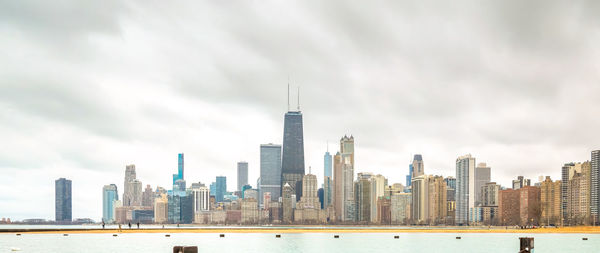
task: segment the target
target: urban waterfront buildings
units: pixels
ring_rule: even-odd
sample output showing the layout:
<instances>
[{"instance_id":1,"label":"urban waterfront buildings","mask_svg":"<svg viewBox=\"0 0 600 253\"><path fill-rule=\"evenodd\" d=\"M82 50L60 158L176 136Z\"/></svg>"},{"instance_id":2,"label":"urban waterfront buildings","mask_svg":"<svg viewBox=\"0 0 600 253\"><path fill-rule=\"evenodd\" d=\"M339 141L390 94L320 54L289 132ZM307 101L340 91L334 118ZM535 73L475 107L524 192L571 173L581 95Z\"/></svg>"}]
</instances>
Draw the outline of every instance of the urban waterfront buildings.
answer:
<instances>
[{"instance_id":1,"label":"urban waterfront buildings","mask_svg":"<svg viewBox=\"0 0 600 253\"><path fill-rule=\"evenodd\" d=\"M55 222L70 222L72 219L72 181L64 178L60 178L55 181Z\"/></svg>"},{"instance_id":2,"label":"urban waterfront buildings","mask_svg":"<svg viewBox=\"0 0 600 253\"><path fill-rule=\"evenodd\" d=\"M123 206L142 206L142 183L136 177L136 170L135 165L127 165L126 167L124 183Z\"/></svg>"},{"instance_id":3,"label":"urban waterfront buildings","mask_svg":"<svg viewBox=\"0 0 600 253\"><path fill-rule=\"evenodd\" d=\"M103 188L103 216L102 221L106 223L111 223L113 222L115 218L114 213L114 207L115 209L114 202L117 200L119 200L117 187L114 183L109 185L105 185Z\"/></svg>"},{"instance_id":4,"label":"urban waterfront buildings","mask_svg":"<svg viewBox=\"0 0 600 253\"><path fill-rule=\"evenodd\" d=\"M590 186L590 215L594 224L600 224L600 150L595 150L591 152L591 162L590 167L591 165Z\"/></svg>"},{"instance_id":5,"label":"urban waterfront buildings","mask_svg":"<svg viewBox=\"0 0 600 253\"><path fill-rule=\"evenodd\" d=\"M218 176L216 177L215 186L215 195L214 195L217 202L223 202L225 195L227 192L227 188L226 177L224 176Z\"/></svg>"},{"instance_id":6,"label":"urban waterfront buildings","mask_svg":"<svg viewBox=\"0 0 600 253\"><path fill-rule=\"evenodd\" d=\"M491 181L491 168L486 165L488 164L484 163L479 163L475 168L475 189L474 187L475 193L475 206L478 206L482 204L482 194L481 190L483 186Z\"/></svg>"},{"instance_id":7,"label":"urban waterfront buildings","mask_svg":"<svg viewBox=\"0 0 600 253\"><path fill-rule=\"evenodd\" d=\"M243 186L248 184L248 163L243 161L237 163L237 191L242 191L242 188Z\"/></svg>"},{"instance_id":8,"label":"urban waterfront buildings","mask_svg":"<svg viewBox=\"0 0 600 253\"><path fill-rule=\"evenodd\" d=\"M561 180L553 181L548 175L545 180L541 184L541 194L540 192L541 200L541 223L545 225L556 225L560 224L561 218Z\"/></svg>"}]
</instances>

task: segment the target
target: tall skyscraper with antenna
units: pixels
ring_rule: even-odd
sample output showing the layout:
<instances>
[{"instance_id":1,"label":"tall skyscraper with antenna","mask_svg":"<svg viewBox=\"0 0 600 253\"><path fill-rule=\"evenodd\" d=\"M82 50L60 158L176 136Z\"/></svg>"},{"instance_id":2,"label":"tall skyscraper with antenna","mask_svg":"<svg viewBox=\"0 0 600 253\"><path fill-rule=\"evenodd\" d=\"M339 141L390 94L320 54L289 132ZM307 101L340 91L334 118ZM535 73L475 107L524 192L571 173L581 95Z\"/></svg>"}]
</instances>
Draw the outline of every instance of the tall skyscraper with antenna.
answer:
<instances>
[{"instance_id":1,"label":"tall skyscraper with antenna","mask_svg":"<svg viewBox=\"0 0 600 253\"><path fill-rule=\"evenodd\" d=\"M302 195L302 179L305 174L304 154L303 135L303 125L302 114L300 110L299 95L298 96L298 105L296 111L291 111L289 107L289 82L288 85L288 111L285 115L284 120L284 132L282 150L282 179L281 181L282 189L285 184L289 184L295 191L297 200L299 200Z\"/></svg>"}]
</instances>

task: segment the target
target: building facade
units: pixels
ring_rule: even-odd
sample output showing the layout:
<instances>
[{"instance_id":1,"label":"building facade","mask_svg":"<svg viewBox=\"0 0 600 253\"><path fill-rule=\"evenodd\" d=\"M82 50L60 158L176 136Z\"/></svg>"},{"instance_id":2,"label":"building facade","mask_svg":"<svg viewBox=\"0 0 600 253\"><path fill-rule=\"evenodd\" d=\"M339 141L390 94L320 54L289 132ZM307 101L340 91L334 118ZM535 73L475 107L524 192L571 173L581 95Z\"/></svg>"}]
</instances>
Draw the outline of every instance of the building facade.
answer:
<instances>
[{"instance_id":1,"label":"building facade","mask_svg":"<svg viewBox=\"0 0 600 253\"><path fill-rule=\"evenodd\" d=\"M60 178L55 181L55 222L68 222L72 221L72 181L64 178Z\"/></svg>"},{"instance_id":2,"label":"building facade","mask_svg":"<svg viewBox=\"0 0 600 253\"><path fill-rule=\"evenodd\" d=\"M285 114L284 123L283 149L282 152L282 176L281 185L289 184L294 190L298 201L300 199L302 192L302 187L301 185L302 179L305 174L304 153L303 130L303 126L302 113L299 111L289 111Z\"/></svg>"},{"instance_id":3,"label":"building facade","mask_svg":"<svg viewBox=\"0 0 600 253\"><path fill-rule=\"evenodd\" d=\"M456 159L456 187L455 196L456 200L455 223L465 225L469 223L469 210L475 206L475 158L469 154Z\"/></svg>"},{"instance_id":4,"label":"building facade","mask_svg":"<svg viewBox=\"0 0 600 253\"><path fill-rule=\"evenodd\" d=\"M264 196L265 193L269 193L273 200L278 200L281 195L281 181L282 177L281 164L281 145L273 144L261 144L260 147L260 176L259 191L259 195ZM265 204L261 202L260 204Z\"/></svg>"},{"instance_id":5,"label":"building facade","mask_svg":"<svg viewBox=\"0 0 600 253\"><path fill-rule=\"evenodd\" d=\"M242 191L242 188L243 186L248 184L248 163L244 161L242 161L237 163L237 191Z\"/></svg>"},{"instance_id":6,"label":"building facade","mask_svg":"<svg viewBox=\"0 0 600 253\"><path fill-rule=\"evenodd\" d=\"M118 190L116 185L115 184L111 184L109 185L105 185L103 188L103 222L108 223L110 223L114 222L115 217L114 216L114 202L119 199L118 196Z\"/></svg>"}]
</instances>

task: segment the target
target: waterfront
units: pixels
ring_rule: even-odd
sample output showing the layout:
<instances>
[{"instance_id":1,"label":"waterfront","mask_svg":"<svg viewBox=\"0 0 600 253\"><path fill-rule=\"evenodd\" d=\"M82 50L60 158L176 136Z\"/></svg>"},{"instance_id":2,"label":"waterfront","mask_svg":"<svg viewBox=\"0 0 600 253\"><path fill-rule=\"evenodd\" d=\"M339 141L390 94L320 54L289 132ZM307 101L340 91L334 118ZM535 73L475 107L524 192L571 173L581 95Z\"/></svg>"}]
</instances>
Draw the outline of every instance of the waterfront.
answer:
<instances>
[{"instance_id":1,"label":"waterfront","mask_svg":"<svg viewBox=\"0 0 600 253\"><path fill-rule=\"evenodd\" d=\"M171 233L169 238L162 233L122 233L115 237L111 234L102 233L70 234L64 237L62 233L44 234L24 234L17 236L13 233L2 233L0 237L0 252L8 252L13 248L17 248L24 252L59 252L63 253L78 252L171 252L173 246L179 245L198 246L200 252L258 252L262 253L279 252L386 252L392 251L397 252L518 252L518 238L525 236L535 237L535 252L596 252L600 246L600 234L540 234L518 233L348 233L340 234L340 238L334 238L334 233L287 233L278 238L272 233L225 233L225 237L221 238L218 233ZM583 236L589 239L586 241L582 240ZM400 239L393 239L396 234ZM458 235L462 239L455 239Z\"/></svg>"}]
</instances>

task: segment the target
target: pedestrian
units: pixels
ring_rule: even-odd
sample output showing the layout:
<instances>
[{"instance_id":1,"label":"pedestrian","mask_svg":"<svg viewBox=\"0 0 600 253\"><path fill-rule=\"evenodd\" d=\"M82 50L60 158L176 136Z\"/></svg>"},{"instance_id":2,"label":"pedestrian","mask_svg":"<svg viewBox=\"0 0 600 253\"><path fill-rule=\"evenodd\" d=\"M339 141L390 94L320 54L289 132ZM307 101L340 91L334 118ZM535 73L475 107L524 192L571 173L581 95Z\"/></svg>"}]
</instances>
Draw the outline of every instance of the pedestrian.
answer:
<instances>
[{"instance_id":1,"label":"pedestrian","mask_svg":"<svg viewBox=\"0 0 600 253\"><path fill-rule=\"evenodd\" d=\"M131 229L131 222L129 222L128 225L129 229Z\"/></svg>"},{"instance_id":2,"label":"pedestrian","mask_svg":"<svg viewBox=\"0 0 600 253\"><path fill-rule=\"evenodd\" d=\"M102 229L105 229L105 223L106 222L102 221Z\"/></svg>"},{"instance_id":3,"label":"pedestrian","mask_svg":"<svg viewBox=\"0 0 600 253\"><path fill-rule=\"evenodd\" d=\"M118 224L118 225L119 232L123 231L121 229L121 224Z\"/></svg>"},{"instance_id":4,"label":"pedestrian","mask_svg":"<svg viewBox=\"0 0 600 253\"><path fill-rule=\"evenodd\" d=\"M138 221L137 223L137 229L141 228L140 227L140 223Z\"/></svg>"}]
</instances>

